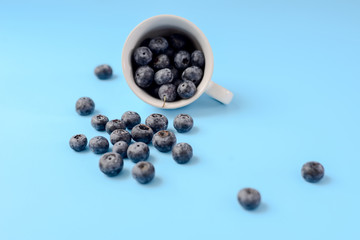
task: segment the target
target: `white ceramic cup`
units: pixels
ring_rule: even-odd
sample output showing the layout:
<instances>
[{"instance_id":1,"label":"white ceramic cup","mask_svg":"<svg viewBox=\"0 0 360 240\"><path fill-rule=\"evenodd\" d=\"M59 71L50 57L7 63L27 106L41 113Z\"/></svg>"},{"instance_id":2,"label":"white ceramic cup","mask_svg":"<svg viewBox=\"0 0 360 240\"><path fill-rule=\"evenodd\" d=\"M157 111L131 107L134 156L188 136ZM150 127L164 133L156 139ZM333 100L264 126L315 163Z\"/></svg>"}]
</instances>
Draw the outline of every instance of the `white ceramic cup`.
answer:
<instances>
[{"instance_id":1,"label":"white ceramic cup","mask_svg":"<svg viewBox=\"0 0 360 240\"><path fill-rule=\"evenodd\" d=\"M215 83L211 80L214 66L214 62L213 53L208 40L204 34L195 24L184 18L172 15L158 15L145 20L135 27L129 35L124 45L122 55L122 63L123 73L128 84L131 89L140 99L149 104L156 107L168 109L176 109L187 105L193 102L201 96L204 92L210 96L223 103L226 104L230 103L233 97L233 93L219 85ZM187 36L194 43L195 47L203 52L205 57L205 65L203 78L194 96L188 99L184 99L172 102L167 102L165 103L161 100L153 97L146 92L136 84L133 76L132 59L134 49L139 46L142 41L148 38L165 35L169 35L169 33L181 33Z\"/></svg>"}]
</instances>

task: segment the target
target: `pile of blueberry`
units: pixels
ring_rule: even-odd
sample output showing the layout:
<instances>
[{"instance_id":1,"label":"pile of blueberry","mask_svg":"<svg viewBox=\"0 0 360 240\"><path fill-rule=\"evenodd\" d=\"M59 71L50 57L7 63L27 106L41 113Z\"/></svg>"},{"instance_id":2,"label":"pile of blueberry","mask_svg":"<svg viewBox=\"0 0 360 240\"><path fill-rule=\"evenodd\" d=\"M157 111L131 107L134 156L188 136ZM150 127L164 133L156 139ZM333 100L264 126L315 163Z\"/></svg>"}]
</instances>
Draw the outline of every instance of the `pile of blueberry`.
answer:
<instances>
[{"instance_id":1,"label":"pile of blueberry","mask_svg":"<svg viewBox=\"0 0 360 240\"><path fill-rule=\"evenodd\" d=\"M132 176L140 183L144 184L149 182L155 177L155 168L151 163L146 161L151 153L147 144L151 142L156 149L162 152L172 151L172 157L179 164L187 163L193 157L193 148L187 143L176 143L176 137L173 132L166 130L168 126L168 120L164 115L155 113L146 118L145 124L141 124L141 116L135 112L129 111L124 113L120 119L109 120L106 116L99 114L92 117L91 124L97 131L106 131L110 136L110 141L113 145L112 152L109 152L109 142L105 137L99 136L93 137L89 142L89 149L97 154L102 154L99 163L100 170L109 177L118 175L123 167L123 159L128 158L136 164L132 170ZM174 34L168 38L171 44L163 37L145 40L141 47L137 48L134 53L134 60L139 67L135 73L136 84L165 101L173 101L179 97L183 98L192 97L202 77L202 68L205 63L203 55L199 50L193 51L191 55L182 49L186 46L186 38L181 35ZM239 203L244 209L252 210L258 207L261 201L261 194L254 188L244 188L239 191L237 197ZM301 170L301 175L307 182L316 183L322 179L325 171L323 165L318 162L312 161L304 164ZM173 124L178 133L184 133L190 131L193 126L193 118L186 114L179 114L174 120ZM94 112L95 104L91 98L83 97L76 102L76 110L79 115L89 115ZM72 149L79 152L85 150L88 142L85 134L77 134L70 139L69 144ZM95 70L95 75L100 79L109 79L113 74L110 65L99 65ZM174 56L174 68L170 62L170 57L174 55L174 49L179 51ZM177 78L180 70L184 70L181 75L183 80ZM187 90L195 88L193 92ZM153 59L153 54L157 54ZM157 70L155 74L153 68ZM131 143L132 139L136 142Z\"/></svg>"},{"instance_id":2,"label":"pile of blueberry","mask_svg":"<svg viewBox=\"0 0 360 240\"><path fill-rule=\"evenodd\" d=\"M133 66L135 83L151 95L166 102L172 102L181 99L188 99L195 95L198 86L202 80L205 63L205 58L203 52L199 50L195 50L194 46L188 38L180 34L173 34L167 37L160 36L152 39L145 39L138 48L134 49L133 54Z\"/></svg>"},{"instance_id":3,"label":"pile of blueberry","mask_svg":"<svg viewBox=\"0 0 360 240\"><path fill-rule=\"evenodd\" d=\"M132 170L133 177L140 183L144 184L149 182L155 177L155 168L150 162L146 162L150 154L150 150L147 144L151 142L155 148L161 152L168 152L172 151L172 156L175 161L180 164L188 163L193 155L193 148L187 143L177 143L175 134L171 131L167 130L168 124L168 120L164 115L155 113L147 117L144 124L141 124L141 118L138 113L131 111L126 111L120 119L109 120L106 116L100 114L92 116L91 124L96 131L106 131L109 135L110 143L113 144L112 152L109 152L109 142L107 138L101 136L97 136L90 139L89 143L89 147L91 151L97 154L103 154L100 159L99 164L100 170L105 174L110 177L118 175L121 171L123 167L123 159L128 158L136 164ZM191 116L187 114L179 114L174 120L173 124L178 133L184 133L190 131L193 126L193 120ZM91 98L83 97L76 102L76 111L81 115L89 115L94 112L95 104ZM69 144L72 149L79 152L85 150L88 142L87 137L83 134L78 134L70 138Z\"/></svg>"}]
</instances>

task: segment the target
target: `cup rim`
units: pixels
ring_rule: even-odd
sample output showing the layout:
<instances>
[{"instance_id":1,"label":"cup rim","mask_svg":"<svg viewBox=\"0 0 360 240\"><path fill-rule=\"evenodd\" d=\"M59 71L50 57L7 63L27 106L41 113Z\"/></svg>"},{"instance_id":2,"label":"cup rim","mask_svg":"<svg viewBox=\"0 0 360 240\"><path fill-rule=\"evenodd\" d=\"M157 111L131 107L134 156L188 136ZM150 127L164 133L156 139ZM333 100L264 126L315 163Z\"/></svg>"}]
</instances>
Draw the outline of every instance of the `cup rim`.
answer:
<instances>
[{"instance_id":1,"label":"cup rim","mask_svg":"<svg viewBox=\"0 0 360 240\"><path fill-rule=\"evenodd\" d=\"M214 64L213 53L209 42L204 33L192 22L182 17L165 14L151 17L138 24L130 33L127 38L123 47L122 56L122 67L126 82L135 95L145 102L153 106L164 109L176 109L190 104L199 98L206 90L211 80ZM135 36L140 34L155 21L160 21L165 23L164 25L168 26L169 19L184 22L188 27L187 31L193 35L201 47L204 54L206 63L202 80L197 89L197 91L194 96L188 99L183 99L172 102L166 102L164 106L162 100L154 98L150 94L146 93L138 86L136 84L133 76L131 62L133 49L136 44L136 40L139 41Z\"/></svg>"}]
</instances>

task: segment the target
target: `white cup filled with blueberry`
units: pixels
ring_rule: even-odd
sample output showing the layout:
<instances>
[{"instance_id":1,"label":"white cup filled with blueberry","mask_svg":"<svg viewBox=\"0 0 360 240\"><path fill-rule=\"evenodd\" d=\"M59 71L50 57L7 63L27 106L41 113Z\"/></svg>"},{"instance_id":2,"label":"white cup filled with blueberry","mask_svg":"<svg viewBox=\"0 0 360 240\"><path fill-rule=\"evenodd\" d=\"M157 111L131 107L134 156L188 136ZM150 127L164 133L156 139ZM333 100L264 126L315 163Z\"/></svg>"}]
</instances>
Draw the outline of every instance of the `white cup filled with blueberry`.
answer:
<instances>
[{"instance_id":1,"label":"white cup filled with blueberry","mask_svg":"<svg viewBox=\"0 0 360 240\"><path fill-rule=\"evenodd\" d=\"M214 66L214 62L212 50L206 37L200 29L194 24L188 20L174 15L160 15L148 19L137 25L129 35L124 46L122 56L122 63L123 73L128 84L131 89L140 99L149 104L156 107L168 109L173 109L185 106L193 102L201 96L204 92L222 103L227 104L231 102L233 95L230 91L215 83L211 79Z\"/></svg>"}]
</instances>

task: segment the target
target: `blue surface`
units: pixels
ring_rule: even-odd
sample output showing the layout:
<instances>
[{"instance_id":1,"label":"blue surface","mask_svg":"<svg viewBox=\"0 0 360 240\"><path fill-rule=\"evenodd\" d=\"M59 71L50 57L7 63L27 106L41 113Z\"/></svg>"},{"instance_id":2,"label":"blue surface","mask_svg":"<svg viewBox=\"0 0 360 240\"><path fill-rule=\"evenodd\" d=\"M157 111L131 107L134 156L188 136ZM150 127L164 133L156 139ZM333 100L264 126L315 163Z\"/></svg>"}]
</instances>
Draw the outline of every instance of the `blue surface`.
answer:
<instances>
[{"instance_id":1,"label":"blue surface","mask_svg":"<svg viewBox=\"0 0 360 240\"><path fill-rule=\"evenodd\" d=\"M356 1L201 1L184 1L179 2L157 1L146 1L145 7L138 7L142 1L62 1L56 4L43 1L1 1L0 6L0 127L0 239L208 239L360 239L358 224L360 195L359 190L360 82L360 3ZM137 99L127 86L122 73L121 58L122 47L129 32L144 19L162 13L179 15L192 21L202 29L213 47L215 62L213 80L234 92L235 96L231 105L224 106L204 95L198 101L182 109L166 111L154 108ZM84 133L89 137L107 134L96 132L90 125L90 117L81 117L74 112L74 104L80 96L91 96L96 103L96 112L105 114L110 118L118 118L127 110L138 111L144 119L153 112L164 113L171 121L178 113L190 113L195 119L195 128L187 134L177 134L178 142L186 141L194 147L194 158L188 165L176 165L169 154L160 153L152 147L150 161L156 166L156 179L147 186L136 184L130 173L133 164L126 159L123 172L118 177L108 178L99 171L98 164L99 156L90 152L76 153L69 148L68 141L73 134ZM239 189L249 186L256 188L262 193L262 205L254 212L244 211L237 202L236 195ZM325 166L326 176L320 184L309 184L300 177L301 164L311 160L319 161ZM113 66L116 77L109 81L98 81L93 74L94 67L105 62Z\"/></svg>"}]
</instances>

